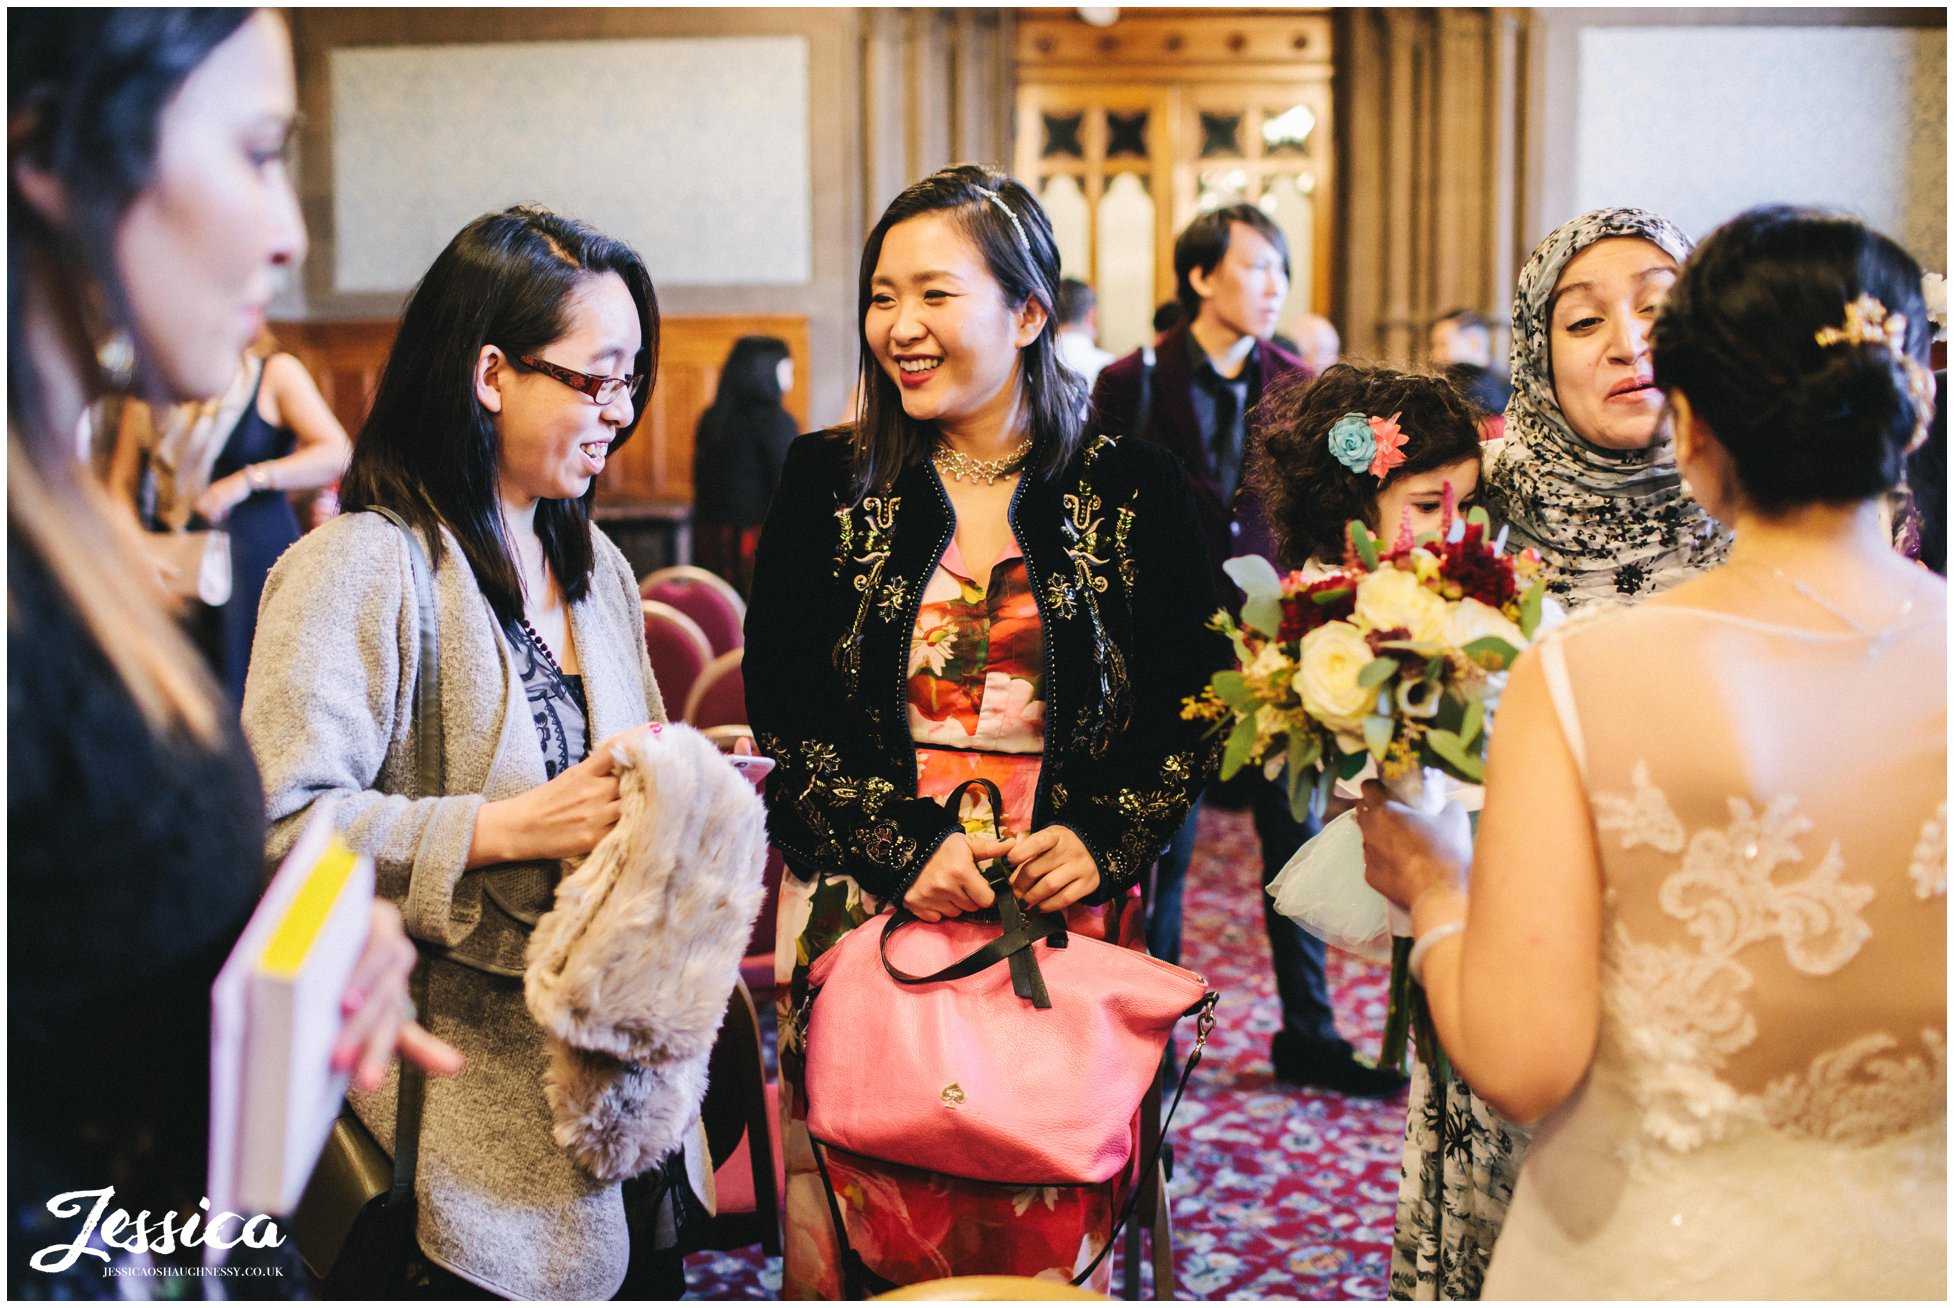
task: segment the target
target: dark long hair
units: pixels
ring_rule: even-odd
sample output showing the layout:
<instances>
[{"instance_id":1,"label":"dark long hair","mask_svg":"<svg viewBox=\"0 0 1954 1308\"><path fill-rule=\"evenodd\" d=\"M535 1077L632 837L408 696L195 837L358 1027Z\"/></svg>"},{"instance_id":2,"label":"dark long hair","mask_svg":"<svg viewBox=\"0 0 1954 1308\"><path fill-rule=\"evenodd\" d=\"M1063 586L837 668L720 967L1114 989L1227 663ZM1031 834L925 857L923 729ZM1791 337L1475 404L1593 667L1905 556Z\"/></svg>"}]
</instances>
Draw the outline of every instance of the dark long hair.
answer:
<instances>
[{"instance_id":1,"label":"dark long hair","mask_svg":"<svg viewBox=\"0 0 1954 1308\"><path fill-rule=\"evenodd\" d=\"M1901 483L1909 441L1931 416L1935 400L1924 364L1930 337L1917 262L1893 240L1846 216L1785 205L1746 210L1699 244L1668 296L1651 336L1655 381L1665 392L1680 389L1732 457L1742 491L1759 512L1772 513L1812 503L1846 503L1870 497ZM1848 305L1867 294L1907 324L1899 342L1819 344L1817 333L1845 325Z\"/></svg>"},{"instance_id":2,"label":"dark long hair","mask_svg":"<svg viewBox=\"0 0 1954 1308\"><path fill-rule=\"evenodd\" d=\"M1362 519L1372 530L1394 535L1397 526L1377 521L1377 501L1384 488L1406 477L1436 470L1481 455L1477 410L1448 377L1432 374L1400 372L1384 367L1338 363L1312 379L1280 383L1267 392L1250 417L1259 435L1245 479L1262 500L1284 564L1298 568L1313 558L1336 560L1344 555L1346 523ZM1352 472L1331 454L1328 432L1338 419L1351 411L1384 418L1397 413L1406 440L1401 463L1380 480L1366 472Z\"/></svg>"},{"instance_id":3,"label":"dark long hair","mask_svg":"<svg viewBox=\"0 0 1954 1308\"><path fill-rule=\"evenodd\" d=\"M394 509L429 537L439 559L438 521L453 531L481 589L504 626L514 630L523 612L520 572L504 530L499 499L499 438L493 417L475 396L475 371L482 347L494 343L509 357L539 353L567 332L567 304L586 278L608 272L622 277L639 310L643 345L630 370L642 376L631 425L621 429L611 448L622 446L642 419L656 366L660 317L650 276L635 250L577 220L538 207L520 206L471 221L444 249L412 294L342 485L342 501L349 511L378 505ZM594 556L589 519L595 482L579 499L539 501L534 522L549 564L568 602L586 595Z\"/></svg>"},{"instance_id":4,"label":"dark long hair","mask_svg":"<svg viewBox=\"0 0 1954 1308\"><path fill-rule=\"evenodd\" d=\"M737 339L723 363L712 407L727 410L739 407L780 407L783 397L778 374L778 365L791 357L787 344L774 336L748 335Z\"/></svg>"},{"instance_id":5,"label":"dark long hair","mask_svg":"<svg viewBox=\"0 0 1954 1308\"><path fill-rule=\"evenodd\" d=\"M9 185L9 368L9 418L35 433L47 425L44 389L21 345L29 267L39 263L69 293L56 298L64 332L93 376L92 392L106 390L89 345L90 330L132 325L127 296L113 256L114 230L153 174L162 110L190 73L249 19L254 9L9 8L9 164L19 158L50 174L61 186L68 211L57 229ZM144 394L166 400L157 386L145 385ZM147 365L138 340L138 368Z\"/></svg>"},{"instance_id":6,"label":"dark long hair","mask_svg":"<svg viewBox=\"0 0 1954 1308\"><path fill-rule=\"evenodd\" d=\"M907 187L890 204L867 238L860 267L857 321L861 354L862 419L852 430L852 490L857 501L875 488L888 486L903 469L928 457L936 438L935 424L912 421L903 409L898 388L877 363L864 329L874 276L887 232L901 222L933 212L952 212L983 257L987 269L1014 310L1035 297L1044 307L1048 321L1038 336L1020 351L1020 368L1034 445L1025 466L1028 478L1055 477L1071 459L1083 438L1086 392L1082 380L1059 360L1055 342L1060 259L1048 218L1033 195L1016 180L995 169L974 164L947 167Z\"/></svg>"},{"instance_id":7,"label":"dark long hair","mask_svg":"<svg viewBox=\"0 0 1954 1308\"><path fill-rule=\"evenodd\" d=\"M189 76L251 17L252 9L11 8L6 16L9 42L8 519L10 547L34 556L53 578L153 730L180 730L207 746L220 738L215 687L144 579L146 562L107 497L77 463L72 435L49 412L49 384L27 349L29 292L38 293L68 363L90 401L109 389L91 340L115 327L133 332L133 320L114 254L114 233L131 205L152 179L163 109ZM46 173L59 185L67 210L59 223L45 218L20 193L11 168L18 161ZM146 395L169 400L149 371L144 343L137 338L137 379Z\"/></svg>"}]
</instances>

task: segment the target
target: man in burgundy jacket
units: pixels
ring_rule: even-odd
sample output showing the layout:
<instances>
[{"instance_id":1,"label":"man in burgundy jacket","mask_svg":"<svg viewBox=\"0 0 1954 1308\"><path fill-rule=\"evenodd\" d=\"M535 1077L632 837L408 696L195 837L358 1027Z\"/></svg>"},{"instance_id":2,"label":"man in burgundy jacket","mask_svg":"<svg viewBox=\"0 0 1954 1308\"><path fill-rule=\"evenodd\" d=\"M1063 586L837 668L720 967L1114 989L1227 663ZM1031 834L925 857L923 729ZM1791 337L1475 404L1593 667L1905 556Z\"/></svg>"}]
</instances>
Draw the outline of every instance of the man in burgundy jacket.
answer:
<instances>
[{"instance_id":1,"label":"man in burgundy jacket","mask_svg":"<svg viewBox=\"0 0 1954 1308\"><path fill-rule=\"evenodd\" d=\"M1308 372L1300 360L1270 343L1289 284L1285 236L1258 207L1242 204L1198 216L1177 238L1174 263L1184 321L1146 348L1105 366L1093 397L1093 431L1153 440L1178 454L1188 473L1220 594L1239 599L1239 591L1220 570L1226 559L1251 552L1274 560L1273 541L1259 500L1240 485L1249 437L1248 415L1269 385ZM1282 1027L1272 1041L1271 1058L1278 1079L1364 1096L1389 1096L1405 1084L1398 1072L1361 1063L1334 1027L1322 943L1276 912L1265 893L1262 904L1282 1007ZM1148 946L1157 957L1179 961L1182 885L1192 853L1199 803L1157 867L1149 899ZM1290 817L1285 786L1245 774L1231 789L1246 790L1262 851L1265 887L1314 829Z\"/></svg>"}]
</instances>

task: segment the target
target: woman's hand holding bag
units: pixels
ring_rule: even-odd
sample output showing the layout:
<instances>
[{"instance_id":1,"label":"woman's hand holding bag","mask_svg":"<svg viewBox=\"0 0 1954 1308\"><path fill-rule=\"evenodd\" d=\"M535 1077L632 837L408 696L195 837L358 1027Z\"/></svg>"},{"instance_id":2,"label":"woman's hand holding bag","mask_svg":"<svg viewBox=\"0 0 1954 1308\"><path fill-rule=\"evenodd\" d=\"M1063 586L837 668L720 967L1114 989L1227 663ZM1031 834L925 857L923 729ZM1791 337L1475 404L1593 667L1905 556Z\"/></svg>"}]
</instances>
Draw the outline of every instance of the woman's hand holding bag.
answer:
<instances>
[{"instance_id":1,"label":"woman's hand holding bag","mask_svg":"<svg viewBox=\"0 0 1954 1308\"><path fill-rule=\"evenodd\" d=\"M995 892L977 865L979 861L991 861L1006 854L1011 842L956 832L943 841L903 898L902 906L922 922L931 923L991 907L995 902Z\"/></svg>"}]
</instances>

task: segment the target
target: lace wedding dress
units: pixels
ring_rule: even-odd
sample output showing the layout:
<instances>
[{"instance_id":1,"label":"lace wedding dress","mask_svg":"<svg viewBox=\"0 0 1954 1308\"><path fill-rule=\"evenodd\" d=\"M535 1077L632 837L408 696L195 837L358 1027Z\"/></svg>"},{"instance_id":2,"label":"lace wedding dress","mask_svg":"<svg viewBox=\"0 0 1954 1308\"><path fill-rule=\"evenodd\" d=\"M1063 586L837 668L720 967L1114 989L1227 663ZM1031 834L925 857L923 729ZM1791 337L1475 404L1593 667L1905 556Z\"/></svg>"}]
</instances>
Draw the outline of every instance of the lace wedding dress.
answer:
<instances>
[{"instance_id":1,"label":"lace wedding dress","mask_svg":"<svg viewBox=\"0 0 1954 1308\"><path fill-rule=\"evenodd\" d=\"M1584 775L1605 882L1600 1037L1591 1072L1571 1098L1538 1125L1482 1290L1485 1298L1945 1298L1946 1293L1946 740L1944 591L1922 587L1920 603L1884 630L1848 629L1790 602L1781 625L1659 601L1569 624L1540 647L1560 723Z\"/></svg>"}]
</instances>

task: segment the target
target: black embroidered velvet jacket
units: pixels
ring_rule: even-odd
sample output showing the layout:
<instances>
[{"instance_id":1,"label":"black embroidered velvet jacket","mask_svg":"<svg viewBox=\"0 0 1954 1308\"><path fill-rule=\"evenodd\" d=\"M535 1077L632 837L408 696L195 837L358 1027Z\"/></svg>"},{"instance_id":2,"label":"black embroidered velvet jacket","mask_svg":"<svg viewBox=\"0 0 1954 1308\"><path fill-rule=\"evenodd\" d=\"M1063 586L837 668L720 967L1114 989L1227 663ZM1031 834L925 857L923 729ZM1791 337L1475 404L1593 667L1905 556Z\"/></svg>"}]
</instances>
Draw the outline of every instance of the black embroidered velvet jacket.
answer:
<instances>
[{"instance_id":1,"label":"black embroidered velvet jacket","mask_svg":"<svg viewBox=\"0 0 1954 1308\"><path fill-rule=\"evenodd\" d=\"M905 469L887 491L847 505L847 439L819 432L794 443L759 543L747 620L744 670L748 715L761 749L779 762L767 785L770 836L801 874L848 873L877 897L899 896L958 825L944 806L916 796L917 770L906 705L912 631L925 586L954 535L954 515L935 469L925 461ZM1046 655L1044 751L1031 830L1056 823L1074 830L1097 862L1103 883L1092 902L1102 902L1144 872L1179 826L1219 758L1219 740L1204 737L1206 722L1182 720L1181 708L1229 658L1228 645L1204 624L1217 607L1205 546L1184 472L1170 454L1148 444L1096 437L1057 478L1021 481L1009 512L1043 624Z\"/></svg>"}]
</instances>

